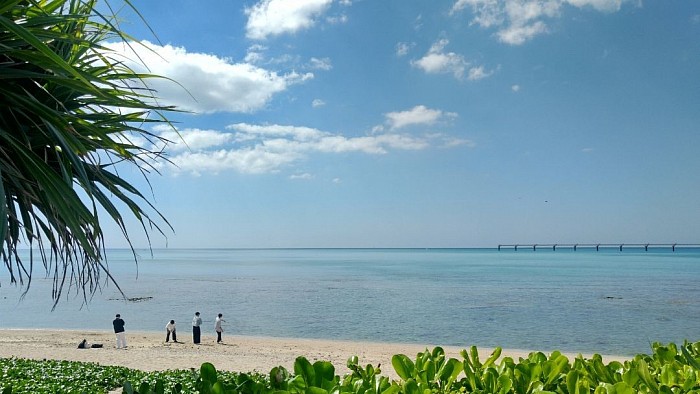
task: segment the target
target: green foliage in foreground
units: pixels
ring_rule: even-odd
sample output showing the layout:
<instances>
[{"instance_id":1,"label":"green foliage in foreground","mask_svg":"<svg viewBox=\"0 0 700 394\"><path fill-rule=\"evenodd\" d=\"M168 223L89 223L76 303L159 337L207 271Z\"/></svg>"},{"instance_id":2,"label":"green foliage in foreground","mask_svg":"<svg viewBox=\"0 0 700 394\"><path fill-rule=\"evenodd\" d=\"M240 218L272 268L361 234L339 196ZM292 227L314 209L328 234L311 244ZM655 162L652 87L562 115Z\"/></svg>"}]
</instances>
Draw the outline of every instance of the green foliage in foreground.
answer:
<instances>
[{"instance_id":1,"label":"green foliage in foreground","mask_svg":"<svg viewBox=\"0 0 700 394\"><path fill-rule=\"evenodd\" d=\"M505 394L552 393L569 394L700 393L700 342L686 343L682 345L653 343L651 355L642 354L624 362L615 361L605 364L598 354L587 360L580 356L571 361L558 351L547 355L541 352L534 352L516 361L509 357L500 358L502 349L498 348L485 360L480 360L476 347L461 351L461 360L446 357L443 349L439 347L420 353L413 359L401 353L392 357L392 365L399 379L393 380L381 375L380 367L358 365L358 357L351 357L346 364L351 372L342 377L336 374L334 366L326 361L318 361L312 364L304 357L296 358L293 373L281 366L272 369L268 375L227 372L217 371L211 363L202 364L199 372L182 370L147 373L122 367L110 367L89 363L57 361L34 361L15 359L0 359L0 393L97 393L123 386L123 393L160 393L311 394L411 394L484 393Z\"/></svg>"},{"instance_id":2,"label":"green foliage in foreground","mask_svg":"<svg viewBox=\"0 0 700 394\"><path fill-rule=\"evenodd\" d=\"M123 386L125 382L136 382L139 386L144 383L154 387L158 381L171 392L176 386L180 387L183 393L191 393L196 392L194 384L199 376L199 372L192 370L175 370L148 372L116 366L105 366L94 363L48 360L42 361L12 358L4 359L0 358L0 393L4 394L31 393L103 393ZM232 379L239 374L231 372L222 372L221 379Z\"/></svg>"}]
</instances>

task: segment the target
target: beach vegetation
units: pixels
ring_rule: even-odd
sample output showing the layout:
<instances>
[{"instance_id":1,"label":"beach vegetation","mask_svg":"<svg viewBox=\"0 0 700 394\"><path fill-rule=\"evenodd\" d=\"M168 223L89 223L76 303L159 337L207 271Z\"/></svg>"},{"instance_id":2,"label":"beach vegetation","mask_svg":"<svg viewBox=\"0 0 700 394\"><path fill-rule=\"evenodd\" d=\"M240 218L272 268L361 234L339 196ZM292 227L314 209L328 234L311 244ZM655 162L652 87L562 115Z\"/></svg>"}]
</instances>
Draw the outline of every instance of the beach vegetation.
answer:
<instances>
[{"instance_id":1,"label":"beach vegetation","mask_svg":"<svg viewBox=\"0 0 700 394\"><path fill-rule=\"evenodd\" d=\"M159 104L147 81L159 76L134 71L104 43L118 41L131 45L140 45L122 30L108 2L92 0L8 0L0 3L0 190L0 254L11 283L29 287L38 261L53 279L54 308L65 288L74 290L85 301L106 282L115 283L104 260L104 218L116 225L131 246L127 223L130 219L142 228L150 245L150 232L163 233L170 225L141 191L120 174L135 171L147 180L147 175L157 171L153 164L163 160L162 147L168 142L145 128L154 124L170 124L165 115L175 108ZM116 9L130 8L138 15L129 0L122 0ZM19 248L30 249L29 257L22 258Z\"/></svg>"},{"instance_id":2,"label":"beach vegetation","mask_svg":"<svg viewBox=\"0 0 700 394\"><path fill-rule=\"evenodd\" d=\"M700 393L700 342L686 342L682 345L653 343L651 354L640 354L623 362L615 361L606 364L599 354L588 358L578 356L572 361L557 351L551 353L533 352L524 358L501 357L501 348L496 348L490 356L482 362L475 346L461 352L462 359L448 358L440 347L418 353L415 358L400 354L391 358L398 380L382 375L380 366L360 366L355 355L346 362L350 372L341 377L335 373L335 367L327 361L311 362L304 357L297 357L292 372L281 366L273 368L269 374L217 371L212 363L203 363L199 371L185 370L146 372L120 367L76 362L44 360L0 359L0 394L10 394L43 392L80 393L102 393L121 387L124 393L153 394L177 393L232 394L461 394L465 393L510 394L558 393L563 394L631 394L638 393L661 394Z\"/></svg>"}]
</instances>

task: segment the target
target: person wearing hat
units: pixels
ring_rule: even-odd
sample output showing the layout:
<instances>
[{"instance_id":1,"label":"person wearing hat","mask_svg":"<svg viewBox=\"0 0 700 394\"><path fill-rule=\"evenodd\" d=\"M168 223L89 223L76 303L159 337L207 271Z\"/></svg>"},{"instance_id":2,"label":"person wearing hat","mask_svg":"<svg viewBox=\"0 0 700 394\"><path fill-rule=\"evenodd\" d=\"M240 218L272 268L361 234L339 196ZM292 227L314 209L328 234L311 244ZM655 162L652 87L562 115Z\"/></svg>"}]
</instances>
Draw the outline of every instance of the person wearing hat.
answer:
<instances>
[{"instance_id":1,"label":"person wearing hat","mask_svg":"<svg viewBox=\"0 0 700 394\"><path fill-rule=\"evenodd\" d=\"M116 337L116 348L119 349L123 348L127 348L126 336L125 335L125 323L123 319L121 319L120 314L116 314L116 318L113 321L113 326Z\"/></svg>"}]
</instances>

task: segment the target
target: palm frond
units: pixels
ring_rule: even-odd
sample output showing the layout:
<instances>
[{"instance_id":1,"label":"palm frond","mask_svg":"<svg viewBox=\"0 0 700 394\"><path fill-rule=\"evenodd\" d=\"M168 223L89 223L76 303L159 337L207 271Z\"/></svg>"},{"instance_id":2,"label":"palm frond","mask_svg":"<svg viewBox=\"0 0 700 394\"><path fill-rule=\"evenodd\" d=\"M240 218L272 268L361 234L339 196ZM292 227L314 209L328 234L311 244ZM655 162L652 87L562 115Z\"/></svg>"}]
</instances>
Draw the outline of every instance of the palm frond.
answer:
<instances>
[{"instance_id":1,"label":"palm frond","mask_svg":"<svg viewBox=\"0 0 700 394\"><path fill-rule=\"evenodd\" d=\"M136 167L146 176L154 161L165 160L161 151L132 143L125 133L140 135L147 140L162 145L167 142L143 128L154 123L169 123L166 114L176 108L159 105L155 93L144 81L159 76L136 72L125 65L103 42L111 38L128 39L129 35L119 30L113 16L104 15L95 9L95 0L3 1L0 5L0 227L1 257L13 283L30 286L35 257L53 278L54 308L65 289L74 290L86 301L101 288L103 279L116 284L104 259L104 236L98 212L106 212L107 218L117 224L126 240L131 243L122 211L114 202L118 202L140 223L150 244L150 232L154 230L164 235L163 225L172 229L165 217L148 201L140 191L117 173L116 165L128 164ZM23 244L39 253L31 252L28 261L21 259L17 249Z\"/></svg>"}]
</instances>

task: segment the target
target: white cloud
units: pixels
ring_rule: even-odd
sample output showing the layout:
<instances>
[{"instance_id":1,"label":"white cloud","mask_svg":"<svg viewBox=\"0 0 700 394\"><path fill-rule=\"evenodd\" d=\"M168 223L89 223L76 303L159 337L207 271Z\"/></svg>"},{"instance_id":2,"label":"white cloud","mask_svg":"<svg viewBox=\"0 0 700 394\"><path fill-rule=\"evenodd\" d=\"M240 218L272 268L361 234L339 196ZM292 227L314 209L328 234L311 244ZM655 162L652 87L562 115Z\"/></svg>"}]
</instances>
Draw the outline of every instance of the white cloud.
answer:
<instances>
[{"instance_id":1,"label":"white cloud","mask_svg":"<svg viewBox=\"0 0 700 394\"><path fill-rule=\"evenodd\" d=\"M143 41L143 45L135 44L128 46L122 43L105 44L126 59L126 64L137 71L149 72L172 79L149 79L148 86L156 90L162 104L173 105L183 110L199 113L232 112L249 113L264 108L273 96L286 90L291 85L313 78L313 73L301 74L294 72L282 75L245 63L234 63L229 59L208 54L187 52L185 48L168 45L162 46ZM148 67L146 71L144 64Z\"/></svg>"},{"instance_id":2,"label":"white cloud","mask_svg":"<svg viewBox=\"0 0 700 394\"><path fill-rule=\"evenodd\" d=\"M284 0L262 0L255 5L244 10L248 17L248 21L246 25L246 36L251 39L263 40L271 36L289 33L294 33L301 30L310 28L315 22L316 18L325 12L332 2L332 0L296 0L292 1Z\"/></svg>"},{"instance_id":3,"label":"white cloud","mask_svg":"<svg viewBox=\"0 0 700 394\"><path fill-rule=\"evenodd\" d=\"M461 79L468 64L462 56L452 52L444 52L444 48L450 42L446 39L442 39L432 45L427 54L420 59L411 62L412 65L421 69L427 73L452 73L456 78Z\"/></svg>"},{"instance_id":4,"label":"white cloud","mask_svg":"<svg viewBox=\"0 0 700 394\"><path fill-rule=\"evenodd\" d=\"M327 17L326 20L331 24L340 24L347 23L348 19L348 15L342 14L340 15Z\"/></svg>"},{"instance_id":5,"label":"white cloud","mask_svg":"<svg viewBox=\"0 0 700 394\"><path fill-rule=\"evenodd\" d=\"M154 126L154 130L163 138L169 141L168 145L168 149L174 151L179 151L190 150L195 151L223 145L233 140L233 135L226 133L222 133L216 130L188 129L177 130L167 125Z\"/></svg>"},{"instance_id":6,"label":"white cloud","mask_svg":"<svg viewBox=\"0 0 700 394\"><path fill-rule=\"evenodd\" d=\"M246 63L253 64L254 64L260 63L265 59L264 54L260 53L262 52L248 51L244 59Z\"/></svg>"},{"instance_id":7,"label":"white cloud","mask_svg":"<svg viewBox=\"0 0 700 394\"><path fill-rule=\"evenodd\" d=\"M274 152L267 150L262 146L256 146L251 148L235 149L228 150L224 149L213 151L186 152L170 158L176 167L172 171L190 173L198 175L204 172L217 173L232 170L243 173L256 174L275 172L281 168L300 159L300 155L293 152Z\"/></svg>"},{"instance_id":8,"label":"white cloud","mask_svg":"<svg viewBox=\"0 0 700 394\"><path fill-rule=\"evenodd\" d=\"M416 31L420 30L423 26L424 25L423 18L422 14L420 14L415 18L414 22L413 27Z\"/></svg>"},{"instance_id":9,"label":"white cloud","mask_svg":"<svg viewBox=\"0 0 700 394\"><path fill-rule=\"evenodd\" d=\"M452 148L460 146L466 146L470 148L472 148L476 146L475 142L471 140L452 137L446 137L448 138L443 138L443 147L446 148Z\"/></svg>"},{"instance_id":10,"label":"white cloud","mask_svg":"<svg viewBox=\"0 0 700 394\"><path fill-rule=\"evenodd\" d=\"M471 6L474 14L473 19L471 23L486 28L499 25L503 23L503 17L501 7L501 0L458 0L453 6L450 13L452 15L462 10L468 6Z\"/></svg>"},{"instance_id":11,"label":"white cloud","mask_svg":"<svg viewBox=\"0 0 700 394\"><path fill-rule=\"evenodd\" d=\"M155 165L162 170L167 169L173 173L190 173L195 175L233 171L249 174L274 173L306 160L313 154L335 154L358 153L373 155L387 154L392 151L424 150L432 146L441 147L471 146L471 142L439 133L420 136L394 132L352 137L332 133L308 127L287 125L238 123L227 126L225 131L194 129L183 129L178 132L165 127L154 127L154 134L170 139L172 143L165 149L172 164L160 162ZM419 106L410 111L388 114L388 119L402 127L411 124L419 124L428 125L453 115ZM307 177L298 173L290 179L300 179Z\"/></svg>"},{"instance_id":12,"label":"white cloud","mask_svg":"<svg viewBox=\"0 0 700 394\"><path fill-rule=\"evenodd\" d=\"M391 112L385 114L386 122L390 129L394 130L413 125L431 125L441 120L448 118L453 118L457 116L455 113L446 113L442 111L428 108L422 105L418 105L411 109L406 111ZM381 127L374 130L380 131Z\"/></svg>"},{"instance_id":13,"label":"white cloud","mask_svg":"<svg viewBox=\"0 0 700 394\"><path fill-rule=\"evenodd\" d=\"M516 84L515 84L511 86L511 90L514 92L519 92L521 89L520 85Z\"/></svg>"},{"instance_id":14,"label":"white cloud","mask_svg":"<svg viewBox=\"0 0 700 394\"><path fill-rule=\"evenodd\" d=\"M256 125L244 123L228 125L226 128L230 130L234 130L238 132L238 137L250 137L254 138L269 137L291 137L291 139L299 141L308 141L318 139L326 133L316 129L307 127L283 125ZM252 138L242 138L241 140L246 140Z\"/></svg>"},{"instance_id":15,"label":"white cloud","mask_svg":"<svg viewBox=\"0 0 700 394\"><path fill-rule=\"evenodd\" d=\"M321 59L313 57L310 60L310 67L313 69L317 69L327 71L332 69L333 67L330 59L328 58L323 58Z\"/></svg>"},{"instance_id":16,"label":"white cloud","mask_svg":"<svg viewBox=\"0 0 700 394\"><path fill-rule=\"evenodd\" d=\"M401 42L396 45L396 54L398 57L402 57L408 54L410 50L413 45L408 43Z\"/></svg>"},{"instance_id":17,"label":"white cloud","mask_svg":"<svg viewBox=\"0 0 700 394\"><path fill-rule=\"evenodd\" d=\"M482 66L477 66L479 67L474 67L470 68L468 75L468 79L474 81L483 79L493 75L494 71L486 71L484 67Z\"/></svg>"},{"instance_id":18,"label":"white cloud","mask_svg":"<svg viewBox=\"0 0 700 394\"><path fill-rule=\"evenodd\" d=\"M309 173L301 173L299 174L293 174L289 176L289 179L294 180L308 180L313 178L313 176Z\"/></svg>"},{"instance_id":19,"label":"white cloud","mask_svg":"<svg viewBox=\"0 0 700 394\"><path fill-rule=\"evenodd\" d=\"M326 105L326 104L323 100L319 99L314 99L311 104L313 108L316 108L321 107Z\"/></svg>"},{"instance_id":20,"label":"white cloud","mask_svg":"<svg viewBox=\"0 0 700 394\"><path fill-rule=\"evenodd\" d=\"M619 11L624 0L566 0L565 2L580 8L588 6L592 7L599 11L608 12L612 12Z\"/></svg>"},{"instance_id":21,"label":"white cloud","mask_svg":"<svg viewBox=\"0 0 700 394\"><path fill-rule=\"evenodd\" d=\"M501 30L496 34L501 42L513 45L520 45L529 40L547 31L546 25L541 20L534 23L523 25L511 25L504 29Z\"/></svg>"},{"instance_id":22,"label":"white cloud","mask_svg":"<svg viewBox=\"0 0 700 394\"><path fill-rule=\"evenodd\" d=\"M559 16L561 8L568 5L579 8L589 7L602 12L614 12L619 11L623 3L631 0L457 0L453 5L449 14L453 15L469 7L471 9L472 19L470 23L485 28L497 28L496 36L501 42L512 45L521 45L537 36L549 32L545 21Z\"/></svg>"}]
</instances>

